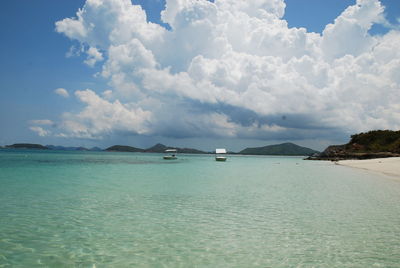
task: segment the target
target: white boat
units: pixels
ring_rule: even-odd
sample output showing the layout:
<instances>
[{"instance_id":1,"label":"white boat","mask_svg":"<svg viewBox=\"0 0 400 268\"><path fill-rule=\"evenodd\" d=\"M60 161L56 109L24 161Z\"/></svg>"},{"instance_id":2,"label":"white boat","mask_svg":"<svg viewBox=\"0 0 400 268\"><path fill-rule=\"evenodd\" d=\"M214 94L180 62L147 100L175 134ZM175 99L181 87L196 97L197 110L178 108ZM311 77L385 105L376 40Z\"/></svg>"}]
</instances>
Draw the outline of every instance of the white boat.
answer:
<instances>
[{"instance_id":1,"label":"white boat","mask_svg":"<svg viewBox=\"0 0 400 268\"><path fill-rule=\"evenodd\" d=\"M216 149L215 154L216 152L215 159L217 161L226 161L226 159L227 159L225 155L226 155L227 151L226 153L226 149Z\"/></svg>"},{"instance_id":2,"label":"white boat","mask_svg":"<svg viewBox=\"0 0 400 268\"><path fill-rule=\"evenodd\" d=\"M173 160L177 159L177 149L167 149L166 151L165 149L165 154L167 154L163 156L163 159L168 160Z\"/></svg>"}]
</instances>

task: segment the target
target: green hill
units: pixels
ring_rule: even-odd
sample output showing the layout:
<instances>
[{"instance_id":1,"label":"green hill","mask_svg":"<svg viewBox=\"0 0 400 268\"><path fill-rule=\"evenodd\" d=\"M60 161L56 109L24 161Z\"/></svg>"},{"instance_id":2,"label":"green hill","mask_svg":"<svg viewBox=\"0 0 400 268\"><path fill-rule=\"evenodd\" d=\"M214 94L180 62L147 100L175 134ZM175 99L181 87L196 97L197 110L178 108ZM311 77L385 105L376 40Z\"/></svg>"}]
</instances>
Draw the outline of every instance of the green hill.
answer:
<instances>
[{"instance_id":1,"label":"green hill","mask_svg":"<svg viewBox=\"0 0 400 268\"><path fill-rule=\"evenodd\" d=\"M145 152L164 153L166 149L172 148L177 149L178 153L182 153L199 154L203 154L207 152L205 152L200 150L189 148L185 148L169 147L159 143L147 149L145 149Z\"/></svg>"},{"instance_id":2,"label":"green hill","mask_svg":"<svg viewBox=\"0 0 400 268\"><path fill-rule=\"evenodd\" d=\"M6 145L5 148L14 149L38 149L45 150L50 149L47 147L39 144L21 143L16 143L18 144Z\"/></svg>"},{"instance_id":3,"label":"green hill","mask_svg":"<svg viewBox=\"0 0 400 268\"><path fill-rule=\"evenodd\" d=\"M149 148L145 149L143 149L129 146L119 145L115 145L105 149L105 151L124 152L141 152L160 153L164 153L166 149L173 148L177 149L178 153L187 153L198 154L202 154L206 153L206 152L195 149L189 148L181 148L165 146L165 145L159 143Z\"/></svg>"},{"instance_id":4,"label":"green hill","mask_svg":"<svg viewBox=\"0 0 400 268\"><path fill-rule=\"evenodd\" d=\"M129 146L119 145L115 145L110 147L106 149L105 150L105 151L122 152L144 152L144 150L139 148Z\"/></svg>"},{"instance_id":5,"label":"green hill","mask_svg":"<svg viewBox=\"0 0 400 268\"><path fill-rule=\"evenodd\" d=\"M366 159L390 157L400 157L400 131L382 130L371 131L352 135L349 143L342 145L332 145L325 149L319 156L311 158L309 159L326 160L356 159Z\"/></svg>"},{"instance_id":6,"label":"green hill","mask_svg":"<svg viewBox=\"0 0 400 268\"><path fill-rule=\"evenodd\" d=\"M166 152L164 151L170 147L168 147L162 144L159 143L147 149L145 149L145 153L146 152L163 153Z\"/></svg>"},{"instance_id":7,"label":"green hill","mask_svg":"<svg viewBox=\"0 0 400 268\"><path fill-rule=\"evenodd\" d=\"M191 148L178 148L178 153L196 154L207 154L207 152L206 152L199 150Z\"/></svg>"},{"instance_id":8,"label":"green hill","mask_svg":"<svg viewBox=\"0 0 400 268\"><path fill-rule=\"evenodd\" d=\"M285 155L294 156L298 155L301 156L312 155L319 152L314 150L291 143L282 143L284 144L271 145L262 147L248 148L245 149L239 152L239 154L250 155Z\"/></svg>"},{"instance_id":9,"label":"green hill","mask_svg":"<svg viewBox=\"0 0 400 268\"><path fill-rule=\"evenodd\" d=\"M351 140L346 146L346 150L354 152L383 152L400 153L400 131L380 130L376 130L374 131L368 131L370 132L356 134L351 136Z\"/></svg>"}]
</instances>

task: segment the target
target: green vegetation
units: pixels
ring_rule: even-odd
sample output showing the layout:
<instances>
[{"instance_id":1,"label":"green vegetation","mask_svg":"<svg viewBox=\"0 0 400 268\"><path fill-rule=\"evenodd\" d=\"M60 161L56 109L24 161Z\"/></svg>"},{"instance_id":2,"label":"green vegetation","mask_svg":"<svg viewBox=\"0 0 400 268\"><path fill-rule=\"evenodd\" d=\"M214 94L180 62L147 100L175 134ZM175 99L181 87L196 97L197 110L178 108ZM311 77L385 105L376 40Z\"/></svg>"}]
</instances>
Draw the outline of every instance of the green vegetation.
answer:
<instances>
[{"instance_id":1,"label":"green vegetation","mask_svg":"<svg viewBox=\"0 0 400 268\"><path fill-rule=\"evenodd\" d=\"M200 150L189 148L177 148L178 152L181 153L196 154L206 154L208 153Z\"/></svg>"},{"instance_id":2,"label":"green vegetation","mask_svg":"<svg viewBox=\"0 0 400 268\"><path fill-rule=\"evenodd\" d=\"M166 149L168 149L168 147L162 144L159 143L145 150L146 152L150 152L161 153L165 152Z\"/></svg>"},{"instance_id":3,"label":"green vegetation","mask_svg":"<svg viewBox=\"0 0 400 268\"><path fill-rule=\"evenodd\" d=\"M106 149L106 151L110 151L123 152L143 152L144 150L139 148L128 146L119 145L115 145Z\"/></svg>"},{"instance_id":4,"label":"green vegetation","mask_svg":"<svg viewBox=\"0 0 400 268\"><path fill-rule=\"evenodd\" d=\"M178 153L182 153L199 154L205 154L206 152L200 150L189 148L185 148L169 147L159 143L155 145L154 146L144 150L146 152L164 153L166 149L177 149Z\"/></svg>"},{"instance_id":5,"label":"green vegetation","mask_svg":"<svg viewBox=\"0 0 400 268\"><path fill-rule=\"evenodd\" d=\"M370 132L356 134L352 135L349 143L342 145L332 145L327 148L320 154L316 157L308 158L312 160L328 160L357 159L367 159L391 157L400 157L400 131L380 130L368 131Z\"/></svg>"},{"instance_id":6,"label":"green vegetation","mask_svg":"<svg viewBox=\"0 0 400 268\"><path fill-rule=\"evenodd\" d=\"M300 156L307 156L312 155L317 153L319 152L305 147L302 147L292 143L283 143L283 144L264 146L265 147L247 148L239 152L239 154L250 155L279 155Z\"/></svg>"},{"instance_id":7,"label":"green vegetation","mask_svg":"<svg viewBox=\"0 0 400 268\"><path fill-rule=\"evenodd\" d=\"M45 146L39 144L21 143L15 143L17 144L7 145L6 144L5 148L14 149L36 149L45 150L50 149Z\"/></svg>"},{"instance_id":8,"label":"green vegetation","mask_svg":"<svg viewBox=\"0 0 400 268\"><path fill-rule=\"evenodd\" d=\"M351 136L350 142L346 145L346 149L355 152L385 152L400 153L400 131L380 130L376 130L374 131L368 131L370 132L356 134Z\"/></svg>"},{"instance_id":9,"label":"green vegetation","mask_svg":"<svg viewBox=\"0 0 400 268\"><path fill-rule=\"evenodd\" d=\"M164 153L166 149L172 148L177 149L178 153L187 153L200 154L207 153L202 151L194 149L188 148L183 148L169 147L159 143L147 149L143 149L129 146L115 145L108 148L105 151L127 152L141 152L160 153Z\"/></svg>"}]
</instances>

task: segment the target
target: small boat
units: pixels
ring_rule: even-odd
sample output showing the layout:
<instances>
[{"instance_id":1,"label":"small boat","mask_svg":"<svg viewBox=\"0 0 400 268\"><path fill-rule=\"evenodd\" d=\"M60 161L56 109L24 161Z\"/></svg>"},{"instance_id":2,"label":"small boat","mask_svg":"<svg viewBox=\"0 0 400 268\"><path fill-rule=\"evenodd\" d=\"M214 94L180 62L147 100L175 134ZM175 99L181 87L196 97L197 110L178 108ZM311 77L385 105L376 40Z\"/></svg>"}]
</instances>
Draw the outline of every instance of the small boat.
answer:
<instances>
[{"instance_id":1,"label":"small boat","mask_svg":"<svg viewBox=\"0 0 400 268\"><path fill-rule=\"evenodd\" d=\"M227 159L225 155L226 155L227 151L226 153L226 149L216 149L216 150L215 154L216 152L215 159L217 161L226 161L226 159Z\"/></svg>"},{"instance_id":2,"label":"small boat","mask_svg":"<svg viewBox=\"0 0 400 268\"><path fill-rule=\"evenodd\" d=\"M168 160L173 160L177 159L177 149L167 149L166 151L165 149L165 154L167 154L163 156L163 159Z\"/></svg>"}]
</instances>

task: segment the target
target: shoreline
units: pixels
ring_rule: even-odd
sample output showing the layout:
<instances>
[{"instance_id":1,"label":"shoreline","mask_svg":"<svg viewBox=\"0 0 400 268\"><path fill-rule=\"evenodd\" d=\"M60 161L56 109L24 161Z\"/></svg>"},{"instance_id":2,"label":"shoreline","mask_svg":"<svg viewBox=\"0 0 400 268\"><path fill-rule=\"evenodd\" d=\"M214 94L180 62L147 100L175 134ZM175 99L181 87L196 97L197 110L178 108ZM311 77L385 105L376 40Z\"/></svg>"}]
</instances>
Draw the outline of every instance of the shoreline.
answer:
<instances>
[{"instance_id":1,"label":"shoreline","mask_svg":"<svg viewBox=\"0 0 400 268\"><path fill-rule=\"evenodd\" d=\"M391 157L389 158L379 158L363 160L341 160L337 162L340 165L355 168L366 170L372 172L383 174L392 177L397 178L395 179L400 180L400 157Z\"/></svg>"}]
</instances>

